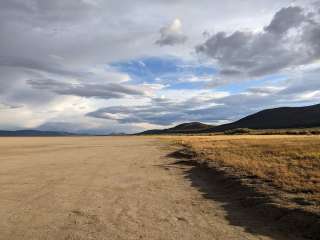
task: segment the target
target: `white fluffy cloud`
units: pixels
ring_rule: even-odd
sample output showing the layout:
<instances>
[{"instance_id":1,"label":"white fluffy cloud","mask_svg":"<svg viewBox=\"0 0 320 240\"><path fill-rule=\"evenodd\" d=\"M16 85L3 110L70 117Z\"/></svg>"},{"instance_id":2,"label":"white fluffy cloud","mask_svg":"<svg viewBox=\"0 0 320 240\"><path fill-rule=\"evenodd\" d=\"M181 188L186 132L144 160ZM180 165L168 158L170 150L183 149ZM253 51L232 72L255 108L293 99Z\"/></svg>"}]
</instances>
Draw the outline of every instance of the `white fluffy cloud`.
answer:
<instances>
[{"instance_id":1,"label":"white fluffy cloud","mask_svg":"<svg viewBox=\"0 0 320 240\"><path fill-rule=\"evenodd\" d=\"M172 45L182 44L186 42L187 40L187 36L183 34L182 29L182 24L180 19L178 18L176 18L172 23L167 26L161 28L160 31L160 39L157 40L156 43L157 44L161 46L169 45L174 46Z\"/></svg>"}]
</instances>

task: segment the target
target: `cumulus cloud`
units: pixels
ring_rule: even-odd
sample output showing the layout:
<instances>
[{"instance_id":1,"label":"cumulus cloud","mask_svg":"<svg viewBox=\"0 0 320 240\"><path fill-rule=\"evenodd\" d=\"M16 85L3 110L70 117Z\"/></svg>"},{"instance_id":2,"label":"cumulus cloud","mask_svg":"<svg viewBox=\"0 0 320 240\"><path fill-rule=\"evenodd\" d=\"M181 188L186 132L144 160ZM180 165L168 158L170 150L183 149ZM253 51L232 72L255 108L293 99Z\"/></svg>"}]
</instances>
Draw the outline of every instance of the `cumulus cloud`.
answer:
<instances>
[{"instance_id":1,"label":"cumulus cloud","mask_svg":"<svg viewBox=\"0 0 320 240\"><path fill-rule=\"evenodd\" d=\"M318 41L320 36L320 23L317 21L318 13L314 12L308 12L300 6L283 8L275 14L270 24L265 26L263 30L259 32L243 31L236 31L230 34L222 31L214 34L202 44L196 47L197 52L215 60L221 69L220 73L222 78L235 77L258 77L274 73L288 68L292 68L311 63L320 58L320 42Z\"/></svg>"},{"instance_id":2,"label":"cumulus cloud","mask_svg":"<svg viewBox=\"0 0 320 240\"><path fill-rule=\"evenodd\" d=\"M115 83L103 84L96 84L78 83L80 82L74 83L68 83L55 80L51 79L31 79L27 81L30 86L35 89L43 90L47 90L63 95L71 95L92 98L90 97L106 99L117 98L123 98L129 95L139 96L143 96L144 92L140 90L136 87L130 86L126 86L119 84Z\"/></svg>"},{"instance_id":3,"label":"cumulus cloud","mask_svg":"<svg viewBox=\"0 0 320 240\"><path fill-rule=\"evenodd\" d=\"M187 40L187 36L183 34L182 29L182 24L180 19L176 18L172 23L160 29L160 39L157 40L156 43L157 44L161 46L169 45L171 46L185 43Z\"/></svg>"},{"instance_id":4,"label":"cumulus cloud","mask_svg":"<svg viewBox=\"0 0 320 240\"><path fill-rule=\"evenodd\" d=\"M285 33L292 28L294 28L298 27L302 23L306 21L310 21L310 18L304 13L302 8L297 6L295 7L291 7L283 8L276 13L273 18L270 24L266 27L265 26L265 31L280 35Z\"/></svg>"}]
</instances>

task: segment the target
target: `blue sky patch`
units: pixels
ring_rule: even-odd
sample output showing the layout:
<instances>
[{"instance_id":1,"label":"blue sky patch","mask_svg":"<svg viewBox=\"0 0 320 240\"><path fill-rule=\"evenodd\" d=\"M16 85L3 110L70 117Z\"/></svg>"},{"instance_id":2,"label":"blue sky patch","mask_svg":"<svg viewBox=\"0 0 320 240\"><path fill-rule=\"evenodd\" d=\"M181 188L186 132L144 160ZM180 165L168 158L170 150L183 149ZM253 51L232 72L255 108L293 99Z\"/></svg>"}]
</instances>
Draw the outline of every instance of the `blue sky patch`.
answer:
<instances>
[{"instance_id":1,"label":"blue sky patch","mask_svg":"<svg viewBox=\"0 0 320 240\"><path fill-rule=\"evenodd\" d=\"M133 83L161 83L168 86L168 88L179 89L199 88L203 87L205 81L217 73L217 70L211 66L204 65L199 63L189 62L173 57L146 57L142 58L128 61L114 63L110 65L114 67L120 71L128 74L131 78Z\"/></svg>"}]
</instances>

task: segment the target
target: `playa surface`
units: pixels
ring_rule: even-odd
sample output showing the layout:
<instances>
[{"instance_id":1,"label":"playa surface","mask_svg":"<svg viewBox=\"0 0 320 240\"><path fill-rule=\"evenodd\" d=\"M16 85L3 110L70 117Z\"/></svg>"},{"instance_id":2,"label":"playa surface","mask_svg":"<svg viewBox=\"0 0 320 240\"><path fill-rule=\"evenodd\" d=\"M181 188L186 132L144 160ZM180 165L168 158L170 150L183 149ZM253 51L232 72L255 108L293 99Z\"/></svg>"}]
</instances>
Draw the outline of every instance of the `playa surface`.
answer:
<instances>
[{"instance_id":1,"label":"playa surface","mask_svg":"<svg viewBox=\"0 0 320 240\"><path fill-rule=\"evenodd\" d=\"M171 151L166 144L155 137L9 137L0 139L0 240L27 239L51 240L62 239L216 239L227 240L256 239L287 239L275 233L268 232L268 229L261 230L261 224L253 224L241 214L231 222L223 200L217 201L207 197L196 186L207 184L201 177L201 173L189 177L192 166L172 164L177 160L167 156ZM209 194L215 194L214 189Z\"/></svg>"}]
</instances>

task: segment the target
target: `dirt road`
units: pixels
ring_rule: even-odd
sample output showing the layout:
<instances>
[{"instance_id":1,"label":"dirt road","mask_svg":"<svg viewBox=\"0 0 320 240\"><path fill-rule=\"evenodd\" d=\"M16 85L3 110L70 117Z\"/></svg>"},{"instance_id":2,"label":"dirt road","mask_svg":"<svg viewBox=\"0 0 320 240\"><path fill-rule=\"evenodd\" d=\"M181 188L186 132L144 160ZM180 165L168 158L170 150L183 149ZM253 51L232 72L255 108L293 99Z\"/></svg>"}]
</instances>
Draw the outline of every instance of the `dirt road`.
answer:
<instances>
[{"instance_id":1,"label":"dirt road","mask_svg":"<svg viewBox=\"0 0 320 240\"><path fill-rule=\"evenodd\" d=\"M194 181L198 184L205 184L200 176L188 177L192 166L183 166L170 164L177 160L166 157L169 152L156 138L134 137L55 137L51 138L0 138L0 240L29 239L49 240L72 239L210 239L230 240L235 239L286 239L274 233L270 233L260 224L255 225L240 215L231 221L224 201L214 201L207 197L195 186Z\"/></svg>"}]
</instances>

